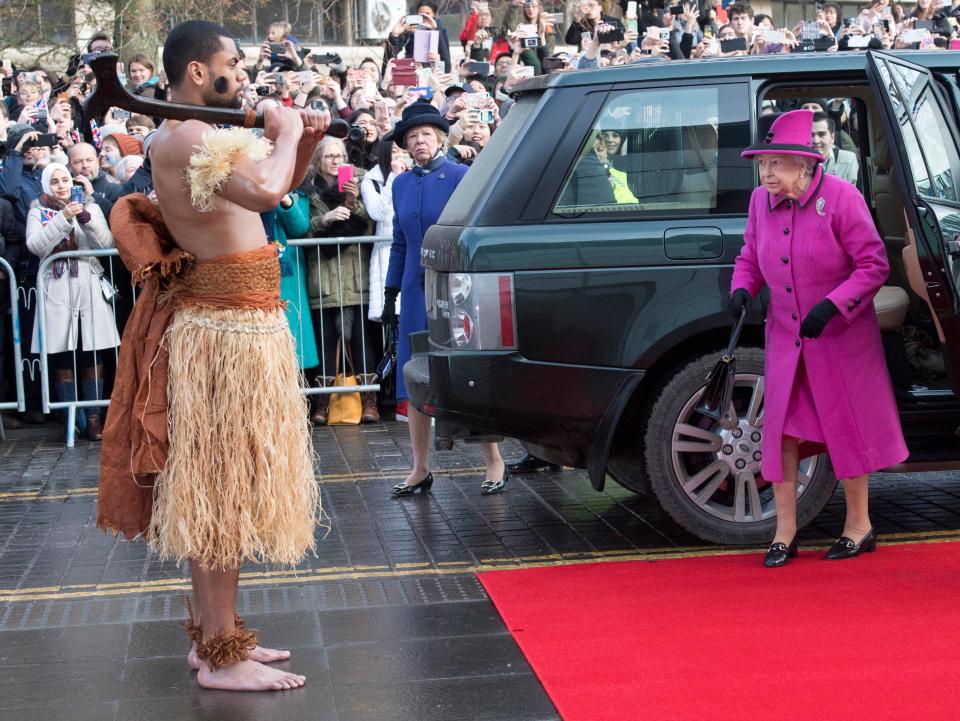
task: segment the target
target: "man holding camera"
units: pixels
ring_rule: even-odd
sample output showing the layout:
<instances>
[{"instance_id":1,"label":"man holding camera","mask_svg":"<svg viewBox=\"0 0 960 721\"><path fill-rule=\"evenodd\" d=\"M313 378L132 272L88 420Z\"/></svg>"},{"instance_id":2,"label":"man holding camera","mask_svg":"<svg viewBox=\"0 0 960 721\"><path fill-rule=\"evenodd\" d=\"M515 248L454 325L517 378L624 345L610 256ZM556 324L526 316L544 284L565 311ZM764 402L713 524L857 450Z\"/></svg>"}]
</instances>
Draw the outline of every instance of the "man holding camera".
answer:
<instances>
[{"instance_id":1,"label":"man holding camera","mask_svg":"<svg viewBox=\"0 0 960 721\"><path fill-rule=\"evenodd\" d=\"M13 202L18 224L25 229L28 211L31 203L42 194L41 179L42 169L49 163L51 147L57 143L56 135L51 139L49 134L42 134L35 126L21 123L12 126L8 131L7 138L8 154L0 175L0 195Z\"/></svg>"}]
</instances>

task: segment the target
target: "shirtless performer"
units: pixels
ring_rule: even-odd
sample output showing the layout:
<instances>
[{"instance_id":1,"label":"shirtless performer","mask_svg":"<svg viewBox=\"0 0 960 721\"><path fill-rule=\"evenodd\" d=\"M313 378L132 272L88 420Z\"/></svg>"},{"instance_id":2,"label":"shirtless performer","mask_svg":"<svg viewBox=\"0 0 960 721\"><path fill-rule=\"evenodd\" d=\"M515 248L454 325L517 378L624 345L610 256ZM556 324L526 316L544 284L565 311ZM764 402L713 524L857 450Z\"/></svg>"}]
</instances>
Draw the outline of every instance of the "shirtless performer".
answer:
<instances>
[{"instance_id":1,"label":"shirtless performer","mask_svg":"<svg viewBox=\"0 0 960 721\"><path fill-rule=\"evenodd\" d=\"M198 121L164 121L152 143L151 155L158 208L140 194L121 198L111 215L118 249L142 291L125 331L102 453L97 525L133 537L143 534L161 558L190 562L196 617L191 603L187 633L192 643L188 658L202 687L235 690L283 690L302 686L306 678L265 664L288 659L290 652L261 648L235 611L240 567L245 560L293 566L315 547L314 532L321 514L307 419L294 348L279 296L280 271L276 247L267 244L259 213L276 208L282 197L301 182L330 121L328 112L274 107L266 112L264 136L275 144L268 157L265 142L246 129L220 129ZM175 103L239 108L246 76L237 43L221 25L191 20L175 27L164 44L163 61Z\"/></svg>"}]
</instances>

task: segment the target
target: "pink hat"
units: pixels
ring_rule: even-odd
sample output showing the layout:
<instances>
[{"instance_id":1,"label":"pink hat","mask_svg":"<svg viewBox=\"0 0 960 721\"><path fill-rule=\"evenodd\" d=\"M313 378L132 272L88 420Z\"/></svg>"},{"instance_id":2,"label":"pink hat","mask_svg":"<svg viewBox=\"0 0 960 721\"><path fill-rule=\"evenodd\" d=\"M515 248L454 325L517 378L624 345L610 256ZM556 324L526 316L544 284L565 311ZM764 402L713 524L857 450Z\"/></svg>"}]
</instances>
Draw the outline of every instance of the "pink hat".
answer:
<instances>
[{"instance_id":1,"label":"pink hat","mask_svg":"<svg viewBox=\"0 0 960 721\"><path fill-rule=\"evenodd\" d=\"M772 124L768 133L762 141L751 146L742 152L741 156L747 158L762 154L777 154L792 155L812 158L820 161L824 160L823 156L812 148L812 129L814 112L806 109L800 109L785 113L777 117Z\"/></svg>"}]
</instances>

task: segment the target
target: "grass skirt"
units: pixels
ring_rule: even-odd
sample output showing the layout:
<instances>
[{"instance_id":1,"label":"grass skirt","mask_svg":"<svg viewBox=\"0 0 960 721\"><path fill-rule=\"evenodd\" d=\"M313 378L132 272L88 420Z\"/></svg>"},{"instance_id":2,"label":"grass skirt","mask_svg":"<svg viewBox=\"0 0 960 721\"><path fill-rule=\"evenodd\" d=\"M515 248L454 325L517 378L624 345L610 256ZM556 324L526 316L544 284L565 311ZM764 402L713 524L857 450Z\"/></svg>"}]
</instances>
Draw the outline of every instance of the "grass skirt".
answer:
<instances>
[{"instance_id":1,"label":"grass skirt","mask_svg":"<svg viewBox=\"0 0 960 721\"><path fill-rule=\"evenodd\" d=\"M282 307L274 309L213 308L189 305L176 310L167 333L169 352L169 454L165 468L156 481L149 546L164 559L197 561L205 568L222 570L239 567L244 560L290 565L300 562L308 550L315 551L315 527L321 515L318 485L313 473L313 458L306 402L302 394L294 344Z\"/></svg>"}]
</instances>

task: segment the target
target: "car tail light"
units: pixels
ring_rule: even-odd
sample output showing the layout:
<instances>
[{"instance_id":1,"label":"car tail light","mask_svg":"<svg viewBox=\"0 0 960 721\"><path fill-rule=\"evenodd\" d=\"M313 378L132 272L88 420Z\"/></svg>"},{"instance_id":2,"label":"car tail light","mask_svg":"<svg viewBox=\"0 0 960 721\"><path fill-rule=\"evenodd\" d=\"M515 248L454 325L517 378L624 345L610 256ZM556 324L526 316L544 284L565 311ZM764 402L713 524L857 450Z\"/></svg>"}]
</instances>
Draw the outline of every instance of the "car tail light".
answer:
<instances>
[{"instance_id":1,"label":"car tail light","mask_svg":"<svg viewBox=\"0 0 960 721\"><path fill-rule=\"evenodd\" d=\"M516 350L515 313L513 275L508 273L452 273L447 277L449 305L446 314L449 319L450 335L456 348L475 350Z\"/></svg>"}]
</instances>

